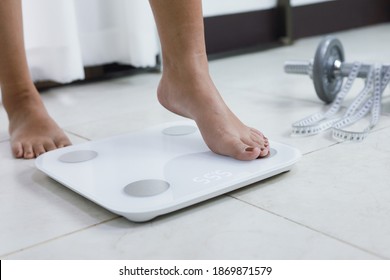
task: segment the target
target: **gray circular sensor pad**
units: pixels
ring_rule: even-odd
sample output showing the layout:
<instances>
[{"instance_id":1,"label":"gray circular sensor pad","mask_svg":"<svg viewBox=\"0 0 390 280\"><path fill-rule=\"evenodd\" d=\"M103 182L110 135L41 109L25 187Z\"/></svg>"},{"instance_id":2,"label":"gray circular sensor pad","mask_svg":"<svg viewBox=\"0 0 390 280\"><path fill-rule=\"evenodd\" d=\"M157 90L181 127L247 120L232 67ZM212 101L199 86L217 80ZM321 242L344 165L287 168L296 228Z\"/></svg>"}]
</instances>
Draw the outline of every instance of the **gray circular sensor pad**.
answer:
<instances>
[{"instance_id":1,"label":"gray circular sensor pad","mask_svg":"<svg viewBox=\"0 0 390 280\"><path fill-rule=\"evenodd\" d=\"M124 187L124 191L126 194L135 197L148 197L157 195L162 193L169 189L170 185L168 182L161 180L153 179L149 179L147 180L142 180L133 182Z\"/></svg>"},{"instance_id":2,"label":"gray circular sensor pad","mask_svg":"<svg viewBox=\"0 0 390 280\"><path fill-rule=\"evenodd\" d=\"M272 148L270 148L270 152L268 156L267 157L269 158L275 156L277 154L277 150L276 150Z\"/></svg>"},{"instance_id":3,"label":"gray circular sensor pad","mask_svg":"<svg viewBox=\"0 0 390 280\"><path fill-rule=\"evenodd\" d=\"M64 154L59 157L58 160L65 163L78 163L88 161L93 159L97 157L98 153L94 151L90 150L81 150L77 151L74 151L67 153Z\"/></svg>"},{"instance_id":4,"label":"gray circular sensor pad","mask_svg":"<svg viewBox=\"0 0 390 280\"><path fill-rule=\"evenodd\" d=\"M198 129L194 126L188 125L182 125L180 126L174 126L166 128L162 131L163 134L171 136L177 136L188 135L196 132L197 130Z\"/></svg>"}]
</instances>

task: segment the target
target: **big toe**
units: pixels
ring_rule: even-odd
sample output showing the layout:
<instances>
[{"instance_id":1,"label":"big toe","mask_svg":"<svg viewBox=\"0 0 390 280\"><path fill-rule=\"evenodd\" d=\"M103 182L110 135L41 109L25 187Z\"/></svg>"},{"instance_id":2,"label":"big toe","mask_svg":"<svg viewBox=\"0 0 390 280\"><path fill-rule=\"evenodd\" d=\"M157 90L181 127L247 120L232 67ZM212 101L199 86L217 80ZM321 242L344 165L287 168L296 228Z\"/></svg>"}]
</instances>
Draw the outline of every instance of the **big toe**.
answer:
<instances>
[{"instance_id":1,"label":"big toe","mask_svg":"<svg viewBox=\"0 0 390 280\"><path fill-rule=\"evenodd\" d=\"M237 142L236 144L232 146L233 148L229 155L230 156L234 158L239 160L248 161L253 160L259 157L261 153L261 149L259 147L255 146L249 146L246 144L242 142Z\"/></svg>"},{"instance_id":2,"label":"big toe","mask_svg":"<svg viewBox=\"0 0 390 280\"><path fill-rule=\"evenodd\" d=\"M58 148L62 148L68 146L72 145L71 144L71 142L66 135L61 136L63 137L58 137L55 141L55 143L57 147Z\"/></svg>"},{"instance_id":3,"label":"big toe","mask_svg":"<svg viewBox=\"0 0 390 280\"><path fill-rule=\"evenodd\" d=\"M268 146L260 149L260 153L258 158L261 158L266 157L270 154L270 150Z\"/></svg>"}]
</instances>

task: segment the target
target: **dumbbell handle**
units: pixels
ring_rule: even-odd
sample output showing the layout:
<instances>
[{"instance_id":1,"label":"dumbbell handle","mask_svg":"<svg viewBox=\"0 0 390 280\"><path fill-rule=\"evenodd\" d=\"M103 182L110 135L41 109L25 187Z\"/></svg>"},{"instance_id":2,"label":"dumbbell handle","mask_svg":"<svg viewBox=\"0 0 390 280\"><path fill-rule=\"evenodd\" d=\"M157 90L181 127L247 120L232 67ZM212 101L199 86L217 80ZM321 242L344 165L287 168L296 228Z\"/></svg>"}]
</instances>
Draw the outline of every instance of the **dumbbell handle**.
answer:
<instances>
[{"instance_id":1,"label":"dumbbell handle","mask_svg":"<svg viewBox=\"0 0 390 280\"><path fill-rule=\"evenodd\" d=\"M301 74L308 75L312 78L312 61L306 61L292 60L285 62L284 69L286 73L295 74ZM340 76L344 77L348 77L353 67L353 63L347 63L336 60L333 66L333 73L329 73L335 76ZM360 69L358 76L360 78L366 78L369 73L371 65L367 64L363 64Z\"/></svg>"}]
</instances>

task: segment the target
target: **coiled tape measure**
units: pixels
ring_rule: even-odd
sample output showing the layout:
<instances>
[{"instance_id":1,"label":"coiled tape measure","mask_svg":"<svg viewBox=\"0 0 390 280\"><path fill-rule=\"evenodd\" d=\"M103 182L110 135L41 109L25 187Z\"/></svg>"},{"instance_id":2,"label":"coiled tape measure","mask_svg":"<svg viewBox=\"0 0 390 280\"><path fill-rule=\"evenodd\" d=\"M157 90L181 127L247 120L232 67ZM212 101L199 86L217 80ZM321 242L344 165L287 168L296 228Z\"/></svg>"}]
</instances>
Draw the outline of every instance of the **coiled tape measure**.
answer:
<instances>
[{"instance_id":1,"label":"coiled tape measure","mask_svg":"<svg viewBox=\"0 0 390 280\"><path fill-rule=\"evenodd\" d=\"M372 66L368 75L365 85L363 89L348 108L343 116L337 116L342 106L343 101L349 92L354 82L361 67L361 63L355 61L350 75L328 110L324 113L319 112L292 124L292 135L297 136L305 136L314 135L326 130L331 129L333 138L339 141L362 141L367 137L369 132L375 127L379 120L381 111L381 107L382 95L390 80L390 67L387 68L383 77L382 75L384 68L382 65L378 65ZM372 113L369 125L361 131L354 131L344 129L362 120L368 113Z\"/></svg>"},{"instance_id":2,"label":"coiled tape measure","mask_svg":"<svg viewBox=\"0 0 390 280\"><path fill-rule=\"evenodd\" d=\"M308 74L313 80L318 97L327 103L331 103L330 107L325 113L321 112L311 115L297 122L292 125L292 136L306 136L315 135L319 133L331 129L333 138L339 141L363 141L378 122L380 117L382 97L384 92L390 81L390 65L385 66L377 64L373 65L363 64L359 62L349 63L344 63L344 53L342 45L340 41L333 37L327 37L322 40L317 49L314 61L287 61L285 64L285 72L297 74ZM344 114L341 114L342 104L346 96L351 90L353 84L358 77L365 78L365 86L353 101ZM371 114L369 125L363 129L359 130L347 130L347 128L353 126L369 114ZM348 79L343 83L344 76Z\"/></svg>"}]
</instances>

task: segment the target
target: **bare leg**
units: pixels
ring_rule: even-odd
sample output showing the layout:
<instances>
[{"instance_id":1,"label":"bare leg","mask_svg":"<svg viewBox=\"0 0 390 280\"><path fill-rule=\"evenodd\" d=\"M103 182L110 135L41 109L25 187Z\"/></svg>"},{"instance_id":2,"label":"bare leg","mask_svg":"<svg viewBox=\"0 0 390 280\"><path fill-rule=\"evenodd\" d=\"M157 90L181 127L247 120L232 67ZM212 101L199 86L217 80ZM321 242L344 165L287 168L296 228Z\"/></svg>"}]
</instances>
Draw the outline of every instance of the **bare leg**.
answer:
<instances>
[{"instance_id":1,"label":"bare leg","mask_svg":"<svg viewBox=\"0 0 390 280\"><path fill-rule=\"evenodd\" d=\"M216 153L233 157L242 160L251 160L269 155L268 139L260 132L246 126L229 110L212 81L209 75L205 45L203 20L201 0L150 0L157 25L162 46L163 62L163 73L158 90L158 97L161 104L169 110L175 113L195 120L207 145Z\"/></svg>"},{"instance_id":2,"label":"bare leg","mask_svg":"<svg viewBox=\"0 0 390 280\"><path fill-rule=\"evenodd\" d=\"M33 158L47 151L70 145L70 141L48 114L32 81L29 72L24 48L22 18L21 0L0 0L0 83L3 103L8 115L9 121L9 130L11 137L11 145L14 156L18 158Z\"/></svg>"}]
</instances>

